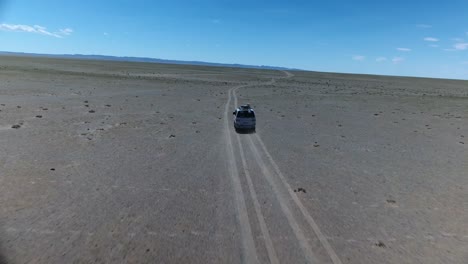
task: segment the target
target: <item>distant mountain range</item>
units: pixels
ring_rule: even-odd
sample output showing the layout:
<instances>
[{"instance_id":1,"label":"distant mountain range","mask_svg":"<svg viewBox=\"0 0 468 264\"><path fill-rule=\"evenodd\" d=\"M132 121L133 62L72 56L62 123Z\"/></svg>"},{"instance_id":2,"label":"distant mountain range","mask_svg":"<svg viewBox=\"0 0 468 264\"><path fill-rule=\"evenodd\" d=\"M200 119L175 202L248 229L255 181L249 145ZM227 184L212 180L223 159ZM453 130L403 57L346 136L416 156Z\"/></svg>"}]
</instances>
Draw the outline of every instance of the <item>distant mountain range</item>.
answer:
<instances>
[{"instance_id":1,"label":"distant mountain range","mask_svg":"<svg viewBox=\"0 0 468 264\"><path fill-rule=\"evenodd\" d=\"M227 67L244 68L263 69L278 70L300 70L296 69L282 67L259 65L229 64L221 63L217 63L198 61L190 61L170 60L153 58L139 57L121 57L117 56L95 55L71 54L42 54L32 53L12 52L0 51L0 55L15 56L39 57L54 58L74 59L93 60L116 61L139 62L155 63L170 64L191 65L210 66Z\"/></svg>"}]
</instances>

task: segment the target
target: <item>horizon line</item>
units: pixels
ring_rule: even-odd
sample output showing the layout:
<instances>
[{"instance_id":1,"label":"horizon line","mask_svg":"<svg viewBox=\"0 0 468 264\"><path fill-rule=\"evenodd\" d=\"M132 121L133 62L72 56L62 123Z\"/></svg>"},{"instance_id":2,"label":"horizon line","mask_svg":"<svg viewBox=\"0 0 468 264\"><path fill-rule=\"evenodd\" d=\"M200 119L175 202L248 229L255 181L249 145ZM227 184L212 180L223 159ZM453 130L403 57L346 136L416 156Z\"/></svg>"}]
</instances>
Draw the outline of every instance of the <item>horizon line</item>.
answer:
<instances>
[{"instance_id":1,"label":"horizon line","mask_svg":"<svg viewBox=\"0 0 468 264\"><path fill-rule=\"evenodd\" d=\"M40 57L60 59L94 60L97 61L116 61L142 63L157 63L162 64L185 65L201 66L222 67L229 67L250 69L271 70L283 70L300 71L322 73L336 74L361 75L391 77L418 78L464 81L468 81L468 79L446 78L427 76L401 75L379 74L370 73L350 72L319 71L315 70L308 70L295 68L291 68L279 66L259 65L253 65L238 63L227 63L217 62L197 61L166 59L150 57L126 56L95 54L83 54L77 53L73 54L59 53L61 54L41 53L6 51L0 51L0 56L5 55L9 56L22 55L25 57ZM145 60L153 60L151 61L140 61L137 59ZM91 57L101 57L100 59ZM125 60L127 59L135 59L137 60ZM70 56L67 59L66 56ZM110 59L114 57L114 60ZM89 58L82 58L87 57Z\"/></svg>"}]
</instances>

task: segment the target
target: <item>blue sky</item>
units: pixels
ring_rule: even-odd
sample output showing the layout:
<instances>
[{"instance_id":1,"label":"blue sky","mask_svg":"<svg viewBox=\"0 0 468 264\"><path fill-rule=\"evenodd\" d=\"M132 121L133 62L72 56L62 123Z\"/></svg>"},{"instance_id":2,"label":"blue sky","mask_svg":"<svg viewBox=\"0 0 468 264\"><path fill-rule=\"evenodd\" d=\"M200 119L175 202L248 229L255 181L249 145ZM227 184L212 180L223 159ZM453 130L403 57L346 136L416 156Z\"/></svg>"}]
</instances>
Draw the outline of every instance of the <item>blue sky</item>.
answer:
<instances>
[{"instance_id":1,"label":"blue sky","mask_svg":"<svg viewBox=\"0 0 468 264\"><path fill-rule=\"evenodd\" d=\"M468 79L468 1L362 1L338 1L334 0L320 1L267 1L239 0L157 1L121 0L107 1L17 0L0 0L0 50L7 51L62 54L94 54L149 57L180 60L196 60L214 62L280 66L320 71L438 77Z\"/></svg>"}]
</instances>

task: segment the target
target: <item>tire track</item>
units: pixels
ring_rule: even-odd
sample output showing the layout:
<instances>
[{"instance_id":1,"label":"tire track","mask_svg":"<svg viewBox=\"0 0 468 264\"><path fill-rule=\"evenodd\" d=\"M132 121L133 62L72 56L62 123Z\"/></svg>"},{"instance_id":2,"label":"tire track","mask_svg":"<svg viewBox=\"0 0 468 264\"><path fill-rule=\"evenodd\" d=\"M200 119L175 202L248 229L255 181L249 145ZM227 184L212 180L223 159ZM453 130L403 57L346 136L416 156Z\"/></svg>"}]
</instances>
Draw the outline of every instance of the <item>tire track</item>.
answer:
<instances>
[{"instance_id":1,"label":"tire track","mask_svg":"<svg viewBox=\"0 0 468 264\"><path fill-rule=\"evenodd\" d=\"M264 177L268 182L272 188L275 194L280 205L281 210L286 217L290 226L292 229L295 236L299 243L307 261L307 263L319 263L316 257L313 253L307 239L290 209L291 206L289 206L287 197L281 193L280 188L276 183L273 178L272 174L268 167L262 159L259 152L257 148L254 144L251 137L247 137L249 144L249 146L254 155L255 159L257 163L260 167L262 171Z\"/></svg>"},{"instance_id":2,"label":"tire track","mask_svg":"<svg viewBox=\"0 0 468 264\"><path fill-rule=\"evenodd\" d=\"M237 98L234 93L238 89L256 85L270 85L275 83L275 78L272 78L270 81L262 83L256 83L237 86L228 90L228 99L225 106L225 111L224 130L227 146L228 167L231 180L233 186L236 203L237 216L241 234L242 244L242 261L245 263L258 263L258 256L256 251L255 244L245 201L236 161L229 123L229 109L231 102L233 96L236 105L237 103ZM249 189L261 228L269 257L271 263L279 263L277 256L262 214L260 208L254 187L250 177L248 178ZM242 151L241 155L243 167L247 177L248 173L247 166L244 155L239 136L237 135L238 142Z\"/></svg>"},{"instance_id":3,"label":"tire track","mask_svg":"<svg viewBox=\"0 0 468 264\"><path fill-rule=\"evenodd\" d=\"M271 239L263 214L261 210L261 207L258 201L257 195L249 172L245 156L245 153L241 141L240 136L236 133L236 138L238 143L240 155L244 172L247 182L249 190L253 203L256 214L264 240L270 262L274 264L279 264L279 261ZM234 103L236 107L238 103L237 101L237 97L234 96ZM234 94L236 89L234 89L232 94Z\"/></svg>"},{"instance_id":4,"label":"tire track","mask_svg":"<svg viewBox=\"0 0 468 264\"><path fill-rule=\"evenodd\" d=\"M264 176L274 191L280 205L281 210L286 217L290 226L292 229L295 236L299 243L304 254L305 258L308 263L319 263L315 255L314 255L305 235L290 209L287 198L280 192L280 188L275 182L270 171L261 157L257 147L253 143L250 136L248 136L249 146ZM256 193L249 173L248 172L244 151L239 135L235 134L238 141L242 162L254 205L263 235L265 238L265 243L269 254L270 260L277 259L276 252L273 256L274 248L267 228L256 197ZM256 84L241 86L232 89L232 95L236 107L238 104L238 100L236 95L236 91L241 88L245 88ZM270 81L256 85L271 85L275 83L277 79L273 78ZM286 78L292 77L293 75L288 73Z\"/></svg>"},{"instance_id":5,"label":"tire track","mask_svg":"<svg viewBox=\"0 0 468 264\"><path fill-rule=\"evenodd\" d=\"M287 78L285 79L289 78L294 77L294 74L288 71L282 70L280 71L282 72L287 76L283 78Z\"/></svg>"},{"instance_id":6,"label":"tire track","mask_svg":"<svg viewBox=\"0 0 468 264\"><path fill-rule=\"evenodd\" d=\"M287 198L282 195L272 176L272 174L268 167L262 159L259 151L251 136L248 136L249 147L254 154L256 160L262 171L264 176L272 187L278 199L280 206L296 236L306 257L309 262L316 262L316 258L313 254L308 243L287 204ZM276 163L267 149L261 138L258 134L253 135L263 151L264 154L268 159L276 174L292 199L319 240L321 244L334 264L343 264L329 243L326 237L322 232L317 224L300 200L294 192ZM233 89L232 92L236 106L237 104L236 90L247 87L252 85L245 85ZM286 76L282 78L290 78L295 75L287 71L282 71ZM276 79L273 78L272 80L263 84L264 85L271 85L275 83ZM242 151L243 151L238 134L239 146ZM246 166L243 164L245 170Z\"/></svg>"},{"instance_id":7,"label":"tire track","mask_svg":"<svg viewBox=\"0 0 468 264\"><path fill-rule=\"evenodd\" d=\"M258 258L254 241L249 219L246 205L237 167L236 162L229 124L229 108L231 101L231 91L236 88L231 88L228 92L228 99L225 108L225 134L227 145L226 151L227 151L229 173L234 191L236 210L237 208L237 215L242 243L242 263L258 263ZM245 85L236 87L237 88L245 87Z\"/></svg>"},{"instance_id":8,"label":"tire track","mask_svg":"<svg viewBox=\"0 0 468 264\"><path fill-rule=\"evenodd\" d=\"M250 176L249 170L247 169L247 165L245 157L244 151L239 135L236 135L240 151L241 158L245 176L247 180L248 185L251 197L252 198L257 217L264 240L270 262L274 264L279 264L279 261L271 239L264 217L261 211L261 209L252 180Z\"/></svg>"},{"instance_id":9,"label":"tire track","mask_svg":"<svg viewBox=\"0 0 468 264\"><path fill-rule=\"evenodd\" d=\"M316 235L324 248L325 248L330 258L334 264L343 264L329 243L327 239L318 226L313 218L309 213L295 193L289 184L280 170L278 166L266 148L263 142L258 134L255 134L255 138L256 138L265 154L268 158L276 173L286 188L291 197L297 206Z\"/></svg>"}]
</instances>

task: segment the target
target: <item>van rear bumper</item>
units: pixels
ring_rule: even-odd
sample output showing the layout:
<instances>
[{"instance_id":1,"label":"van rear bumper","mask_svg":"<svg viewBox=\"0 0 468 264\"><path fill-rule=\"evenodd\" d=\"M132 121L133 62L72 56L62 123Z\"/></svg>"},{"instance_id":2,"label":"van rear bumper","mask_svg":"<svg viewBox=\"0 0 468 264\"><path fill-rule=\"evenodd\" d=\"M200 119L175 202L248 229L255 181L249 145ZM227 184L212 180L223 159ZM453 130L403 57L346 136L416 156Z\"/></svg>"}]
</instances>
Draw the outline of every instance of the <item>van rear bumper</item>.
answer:
<instances>
[{"instance_id":1,"label":"van rear bumper","mask_svg":"<svg viewBox=\"0 0 468 264\"><path fill-rule=\"evenodd\" d=\"M256 125L255 124L243 125L234 123L234 128L239 129L255 129Z\"/></svg>"}]
</instances>

